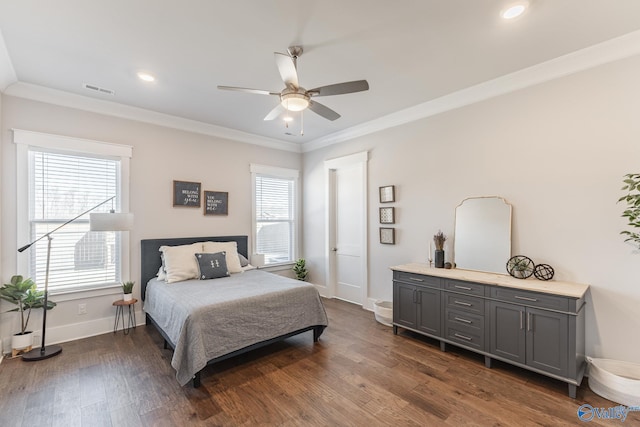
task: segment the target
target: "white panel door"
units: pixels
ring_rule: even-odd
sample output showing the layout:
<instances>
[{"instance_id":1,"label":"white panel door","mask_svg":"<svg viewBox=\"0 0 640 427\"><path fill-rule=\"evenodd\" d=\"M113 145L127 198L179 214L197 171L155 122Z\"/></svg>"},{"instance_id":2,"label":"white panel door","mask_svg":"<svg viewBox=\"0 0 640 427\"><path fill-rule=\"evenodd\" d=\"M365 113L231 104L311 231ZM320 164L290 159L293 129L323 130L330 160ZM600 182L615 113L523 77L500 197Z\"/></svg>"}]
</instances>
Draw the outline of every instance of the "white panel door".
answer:
<instances>
[{"instance_id":1,"label":"white panel door","mask_svg":"<svg viewBox=\"0 0 640 427\"><path fill-rule=\"evenodd\" d=\"M363 223L365 216L364 210L363 167L361 163L335 169L334 181L335 189L335 273L336 281L335 296L340 299L362 305L364 297L363 256Z\"/></svg>"}]
</instances>

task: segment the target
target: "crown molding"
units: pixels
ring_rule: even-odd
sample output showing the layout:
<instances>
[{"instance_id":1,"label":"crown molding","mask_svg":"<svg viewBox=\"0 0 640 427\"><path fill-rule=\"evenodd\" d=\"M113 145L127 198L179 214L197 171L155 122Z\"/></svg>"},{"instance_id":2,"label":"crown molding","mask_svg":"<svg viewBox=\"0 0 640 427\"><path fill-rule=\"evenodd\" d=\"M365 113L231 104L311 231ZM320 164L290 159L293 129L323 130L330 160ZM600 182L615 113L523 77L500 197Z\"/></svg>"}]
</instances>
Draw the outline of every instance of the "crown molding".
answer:
<instances>
[{"instance_id":1,"label":"crown molding","mask_svg":"<svg viewBox=\"0 0 640 427\"><path fill-rule=\"evenodd\" d=\"M11 85L17 82L17 77L11 60L1 31L0 32L0 92L2 92Z\"/></svg>"},{"instance_id":2,"label":"crown molding","mask_svg":"<svg viewBox=\"0 0 640 427\"><path fill-rule=\"evenodd\" d=\"M18 81L1 33L0 34L0 91L8 95L156 125L286 151L301 153L308 152L422 119L552 80L605 64L640 54L640 30L639 30L482 83L452 93L340 131L300 144L283 141L206 123L182 118L109 101L96 99Z\"/></svg>"},{"instance_id":3,"label":"crown molding","mask_svg":"<svg viewBox=\"0 0 640 427\"><path fill-rule=\"evenodd\" d=\"M545 62L496 78L408 108L356 126L315 139L302 145L302 152L308 152L418 120L532 86L622 59L640 54L640 31L635 31L625 35L567 54Z\"/></svg>"},{"instance_id":4,"label":"crown molding","mask_svg":"<svg viewBox=\"0 0 640 427\"><path fill-rule=\"evenodd\" d=\"M186 119L141 108L129 106L110 101L97 99L32 84L18 82L8 87L4 92L7 95L96 113L191 132L280 150L301 153L301 148L299 144L276 140L232 129L193 120Z\"/></svg>"}]
</instances>

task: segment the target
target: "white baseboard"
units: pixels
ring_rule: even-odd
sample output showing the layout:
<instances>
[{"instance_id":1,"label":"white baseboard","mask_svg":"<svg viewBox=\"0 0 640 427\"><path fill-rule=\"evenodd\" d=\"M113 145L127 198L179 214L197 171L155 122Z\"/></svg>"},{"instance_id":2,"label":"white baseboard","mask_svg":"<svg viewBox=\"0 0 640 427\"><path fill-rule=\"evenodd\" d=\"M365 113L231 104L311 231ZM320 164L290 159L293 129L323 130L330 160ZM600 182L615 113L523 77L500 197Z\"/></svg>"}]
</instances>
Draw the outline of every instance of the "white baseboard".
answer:
<instances>
[{"instance_id":1,"label":"white baseboard","mask_svg":"<svg viewBox=\"0 0 640 427\"><path fill-rule=\"evenodd\" d=\"M104 334L109 332L113 332L115 316L111 316L98 319L55 327L47 327L46 341L45 345L62 343ZM136 326L145 325L145 313L141 310L136 310L135 314L136 320ZM41 329L34 330L33 343L34 348L41 346ZM125 325L128 319L125 314ZM10 339L7 341L10 343Z\"/></svg>"}]
</instances>

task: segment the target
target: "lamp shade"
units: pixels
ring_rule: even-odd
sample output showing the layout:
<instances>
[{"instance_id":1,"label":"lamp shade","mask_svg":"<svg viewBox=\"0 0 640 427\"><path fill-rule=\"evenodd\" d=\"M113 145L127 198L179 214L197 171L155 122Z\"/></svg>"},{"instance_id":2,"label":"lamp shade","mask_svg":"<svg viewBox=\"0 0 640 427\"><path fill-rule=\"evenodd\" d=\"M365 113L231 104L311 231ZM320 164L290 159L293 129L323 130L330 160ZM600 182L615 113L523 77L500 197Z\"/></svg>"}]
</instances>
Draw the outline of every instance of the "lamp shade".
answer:
<instances>
[{"instance_id":1,"label":"lamp shade","mask_svg":"<svg viewBox=\"0 0 640 427\"><path fill-rule=\"evenodd\" d=\"M90 213L90 231L130 231L133 227L133 214L129 213Z\"/></svg>"},{"instance_id":2,"label":"lamp shade","mask_svg":"<svg viewBox=\"0 0 640 427\"><path fill-rule=\"evenodd\" d=\"M265 264L265 255L263 254L259 254L255 253L251 255L251 264L257 267L263 267Z\"/></svg>"}]
</instances>

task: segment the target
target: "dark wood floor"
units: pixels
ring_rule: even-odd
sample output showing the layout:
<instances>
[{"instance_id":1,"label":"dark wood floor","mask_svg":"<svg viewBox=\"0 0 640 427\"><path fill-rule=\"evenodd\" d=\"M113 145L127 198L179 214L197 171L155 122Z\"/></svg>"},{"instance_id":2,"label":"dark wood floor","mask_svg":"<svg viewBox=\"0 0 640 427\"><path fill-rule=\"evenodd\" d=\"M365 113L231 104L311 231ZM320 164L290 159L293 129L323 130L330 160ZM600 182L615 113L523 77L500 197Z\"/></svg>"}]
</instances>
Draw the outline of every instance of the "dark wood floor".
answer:
<instances>
[{"instance_id":1,"label":"dark wood floor","mask_svg":"<svg viewBox=\"0 0 640 427\"><path fill-rule=\"evenodd\" d=\"M127 336L108 334L63 344L63 354L49 360L27 363L18 359L4 360L0 366L0 426L92 426L269 425L292 426L306 425L355 426L404 425L435 426L440 425L465 426L585 425L576 416L581 403L606 408L617 405L592 393L584 382L575 401L566 396L566 384L501 363L490 369L485 368L481 356L455 348L443 354L437 342L406 332L394 337L391 329L375 322L373 314L345 302L325 300L330 324L318 343L313 344L311 332L205 369L200 389L178 386L170 363L171 351L163 349L161 336L150 326L139 327ZM588 425L640 425L640 413L630 413L626 421L593 419Z\"/></svg>"}]
</instances>

